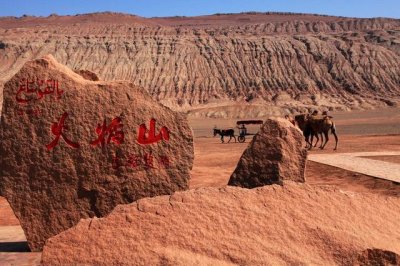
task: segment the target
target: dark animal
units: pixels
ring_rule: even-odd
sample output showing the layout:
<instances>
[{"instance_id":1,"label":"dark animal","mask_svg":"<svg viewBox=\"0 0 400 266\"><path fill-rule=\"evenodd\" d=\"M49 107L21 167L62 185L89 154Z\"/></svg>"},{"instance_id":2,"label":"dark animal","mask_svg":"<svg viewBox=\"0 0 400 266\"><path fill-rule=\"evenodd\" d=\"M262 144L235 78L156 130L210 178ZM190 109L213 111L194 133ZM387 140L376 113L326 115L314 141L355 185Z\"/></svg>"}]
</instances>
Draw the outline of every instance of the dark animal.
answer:
<instances>
[{"instance_id":1,"label":"dark animal","mask_svg":"<svg viewBox=\"0 0 400 266\"><path fill-rule=\"evenodd\" d=\"M228 142L229 144L230 140L231 142L232 136L235 140L236 143L236 138L234 134L234 129L221 130L219 129L214 128L213 135L214 133L214 138L216 135L220 135L221 137L221 142L224 143L224 136L229 136L230 138Z\"/></svg>"},{"instance_id":2,"label":"dark animal","mask_svg":"<svg viewBox=\"0 0 400 266\"><path fill-rule=\"evenodd\" d=\"M286 115L285 118L286 119L295 126L298 125L299 128L303 131L303 135L305 136L307 144L306 148L312 148L312 141L310 141L310 137L312 133L310 126L307 126L307 115L299 115L294 118L293 118L288 115ZM313 134L313 136L315 136L317 140L313 147L316 147L319 141L319 135L321 138L321 144L320 149L323 143L323 136L321 132L318 136L318 134ZM296 120L297 118L297 122Z\"/></svg>"},{"instance_id":3,"label":"dark animal","mask_svg":"<svg viewBox=\"0 0 400 266\"><path fill-rule=\"evenodd\" d=\"M313 132L309 123L308 120L309 115L307 114L299 114L301 115L297 115L294 117L295 123L302 131L305 138L306 143L306 148L311 149L313 146L312 141L310 141L310 139L311 135L316 137L317 138L317 142L316 142L314 147L316 146L319 141L319 139L318 134L317 134ZM323 138L321 141L321 146L323 142ZM321 133L321 137L322 139L322 135Z\"/></svg>"},{"instance_id":4,"label":"dark animal","mask_svg":"<svg viewBox=\"0 0 400 266\"><path fill-rule=\"evenodd\" d=\"M308 144L310 150L312 147L313 137L316 136L318 141L318 134L324 134L325 138L325 143L323 137L322 139L320 148L323 149L329 140L329 130L334 135L336 143L334 150L337 150L338 144L338 138L336 132L336 128L331 116L320 116L304 114L299 115L295 116L295 120L300 129L302 130L305 137L305 139ZM311 140L309 139L311 135Z\"/></svg>"}]
</instances>

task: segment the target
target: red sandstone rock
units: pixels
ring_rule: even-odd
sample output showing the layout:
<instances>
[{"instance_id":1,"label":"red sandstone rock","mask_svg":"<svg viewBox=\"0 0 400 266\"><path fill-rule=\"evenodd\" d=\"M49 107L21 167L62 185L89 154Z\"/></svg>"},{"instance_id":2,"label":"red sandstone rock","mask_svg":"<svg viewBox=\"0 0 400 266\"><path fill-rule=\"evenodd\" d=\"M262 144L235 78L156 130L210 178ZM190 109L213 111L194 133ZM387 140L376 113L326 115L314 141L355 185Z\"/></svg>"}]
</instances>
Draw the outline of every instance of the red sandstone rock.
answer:
<instances>
[{"instance_id":1,"label":"red sandstone rock","mask_svg":"<svg viewBox=\"0 0 400 266\"><path fill-rule=\"evenodd\" d=\"M300 130L296 127L292 125L289 121L281 119L267 119L259 131L255 136L243 154L238 164L229 181L229 185L239 186L247 188L251 188L273 184L280 184L285 180L290 180L300 182L305 182L305 168L307 155L307 151L304 147L304 138Z\"/></svg>"},{"instance_id":2,"label":"red sandstone rock","mask_svg":"<svg viewBox=\"0 0 400 266\"><path fill-rule=\"evenodd\" d=\"M352 264L353 265L373 266L380 265L400 265L400 255L397 254L393 252L387 250L375 249L368 249L360 253L359 257L354 260Z\"/></svg>"},{"instance_id":3,"label":"red sandstone rock","mask_svg":"<svg viewBox=\"0 0 400 266\"><path fill-rule=\"evenodd\" d=\"M4 100L0 131L0 192L8 200L24 230L31 250L41 250L46 239L74 225L82 218L106 216L117 204L130 203L140 198L173 193L174 191L187 189L193 158L193 145L192 132L185 117L155 102L145 91L126 82L95 82L86 80L49 57L29 62L4 86ZM150 121L154 118L155 130L153 134L146 132L151 129ZM48 80L58 81L58 90L53 82ZM27 91L27 80L31 82Z\"/></svg>"},{"instance_id":4,"label":"red sandstone rock","mask_svg":"<svg viewBox=\"0 0 400 266\"><path fill-rule=\"evenodd\" d=\"M44 265L74 265L78 264L99 265L264 265L351 265L365 249L378 248L400 254L400 229L398 225L400 217L400 198L346 192L330 187L313 186L288 181L282 186L275 185L249 190L236 187L214 188L205 188L176 193L172 195L140 200L132 204L118 206L108 217L82 220L78 225L48 240L44 248L42 258Z\"/></svg>"}]
</instances>

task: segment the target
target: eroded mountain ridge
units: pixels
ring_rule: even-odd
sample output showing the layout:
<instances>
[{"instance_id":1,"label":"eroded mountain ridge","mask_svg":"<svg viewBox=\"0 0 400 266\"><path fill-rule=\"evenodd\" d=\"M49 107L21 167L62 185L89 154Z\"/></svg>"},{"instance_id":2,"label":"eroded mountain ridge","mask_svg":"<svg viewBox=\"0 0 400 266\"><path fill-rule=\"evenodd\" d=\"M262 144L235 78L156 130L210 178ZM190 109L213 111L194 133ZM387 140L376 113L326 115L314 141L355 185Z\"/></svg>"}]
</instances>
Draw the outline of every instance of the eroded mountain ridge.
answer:
<instances>
[{"instance_id":1,"label":"eroded mountain ridge","mask_svg":"<svg viewBox=\"0 0 400 266\"><path fill-rule=\"evenodd\" d=\"M0 82L4 83L14 75L26 61L51 53L58 61L73 69L90 70L106 80L129 80L149 91L154 98L176 110L188 111L194 116L225 117L258 117L290 111L294 112L312 108L341 110L369 108L396 105L400 98L400 20L380 18L363 19L297 14L269 13L251 13L194 17L154 18L148 19L130 15L110 13L101 13L74 16L24 17L20 18L6 17L0 19Z\"/></svg>"}]
</instances>

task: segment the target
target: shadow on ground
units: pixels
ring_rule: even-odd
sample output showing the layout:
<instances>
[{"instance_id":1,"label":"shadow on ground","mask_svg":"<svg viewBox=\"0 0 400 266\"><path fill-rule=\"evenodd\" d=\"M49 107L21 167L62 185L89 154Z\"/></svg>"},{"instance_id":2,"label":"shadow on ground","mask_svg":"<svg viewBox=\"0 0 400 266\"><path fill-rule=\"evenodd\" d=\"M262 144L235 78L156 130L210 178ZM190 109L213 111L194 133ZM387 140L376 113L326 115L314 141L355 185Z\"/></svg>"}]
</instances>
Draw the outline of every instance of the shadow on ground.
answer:
<instances>
[{"instance_id":1,"label":"shadow on ground","mask_svg":"<svg viewBox=\"0 0 400 266\"><path fill-rule=\"evenodd\" d=\"M30 252L30 249L27 242L26 241L22 241L20 242L0 242L0 252Z\"/></svg>"}]
</instances>

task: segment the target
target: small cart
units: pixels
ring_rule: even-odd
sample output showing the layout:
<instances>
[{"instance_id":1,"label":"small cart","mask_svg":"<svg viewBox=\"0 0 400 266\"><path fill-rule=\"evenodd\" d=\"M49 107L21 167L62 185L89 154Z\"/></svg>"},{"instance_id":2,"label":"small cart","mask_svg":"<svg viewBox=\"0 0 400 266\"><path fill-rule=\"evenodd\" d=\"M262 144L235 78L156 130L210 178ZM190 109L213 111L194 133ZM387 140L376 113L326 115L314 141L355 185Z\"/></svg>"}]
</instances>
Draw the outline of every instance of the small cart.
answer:
<instances>
[{"instance_id":1,"label":"small cart","mask_svg":"<svg viewBox=\"0 0 400 266\"><path fill-rule=\"evenodd\" d=\"M246 125L262 125L264 121L260 120L240 120L242 121L237 121L237 123L236 123L239 130L239 132L238 141L241 143L245 142L246 138L246 135L254 135L257 133L248 133L247 130Z\"/></svg>"}]
</instances>

